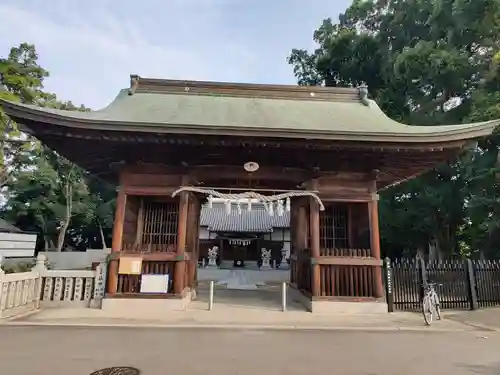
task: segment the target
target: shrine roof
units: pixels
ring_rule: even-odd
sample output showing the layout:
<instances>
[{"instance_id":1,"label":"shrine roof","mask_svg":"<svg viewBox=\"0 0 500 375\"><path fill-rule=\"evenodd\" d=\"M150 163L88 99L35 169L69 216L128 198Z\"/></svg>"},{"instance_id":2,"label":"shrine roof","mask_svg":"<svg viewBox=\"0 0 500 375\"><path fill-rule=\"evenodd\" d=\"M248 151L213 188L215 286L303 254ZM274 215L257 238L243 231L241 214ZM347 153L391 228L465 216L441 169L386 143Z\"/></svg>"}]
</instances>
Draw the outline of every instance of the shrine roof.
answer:
<instances>
[{"instance_id":1,"label":"shrine roof","mask_svg":"<svg viewBox=\"0 0 500 375\"><path fill-rule=\"evenodd\" d=\"M231 213L227 214L226 209L224 204L214 203L211 209L206 205L202 206L200 218L200 226L204 227L213 232L236 232L257 233L272 232L274 228L288 228L290 225L290 213L285 211L281 217L276 213L272 216L261 206L257 204L253 206L251 211L248 211L246 205L243 205L241 213L237 213L237 207L234 203L231 208Z\"/></svg>"},{"instance_id":2,"label":"shrine roof","mask_svg":"<svg viewBox=\"0 0 500 375\"><path fill-rule=\"evenodd\" d=\"M29 130L30 123L36 122L44 125L45 130L50 126L65 127L69 132L71 128L111 131L146 132L158 134L261 136L269 137L378 142L408 142L413 143L444 142L479 138L491 134L500 120L468 124L440 126L410 126L396 122L385 115L374 101L367 99L367 87L353 88L341 88L227 83L150 79L132 75L130 89L123 89L112 103L103 109L90 112L70 111L39 107L0 100L0 104L8 115Z\"/></svg>"}]
</instances>

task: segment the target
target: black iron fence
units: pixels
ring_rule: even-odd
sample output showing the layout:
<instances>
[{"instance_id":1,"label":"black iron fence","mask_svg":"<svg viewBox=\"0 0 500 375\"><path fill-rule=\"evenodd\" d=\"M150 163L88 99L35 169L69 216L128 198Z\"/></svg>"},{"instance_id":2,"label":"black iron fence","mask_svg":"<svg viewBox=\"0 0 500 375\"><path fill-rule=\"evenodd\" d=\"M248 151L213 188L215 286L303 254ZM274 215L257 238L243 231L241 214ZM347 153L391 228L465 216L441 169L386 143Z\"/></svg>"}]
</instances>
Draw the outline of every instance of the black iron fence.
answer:
<instances>
[{"instance_id":1,"label":"black iron fence","mask_svg":"<svg viewBox=\"0 0 500 375\"><path fill-rule=\"evenodd\" d=\"M467 309L472 310L483 307L500 305L500 260L486 260L488 261L466 259L426 262L421 259L400 259L393 261L385 259L385 276L386 292L389 311L399 310L406 311L418 311L422 308L420 303L423 291L422 285L427 282L433 282L437 283L436 289L440 299L442 309Z\"/></svg>"}]
</instances>

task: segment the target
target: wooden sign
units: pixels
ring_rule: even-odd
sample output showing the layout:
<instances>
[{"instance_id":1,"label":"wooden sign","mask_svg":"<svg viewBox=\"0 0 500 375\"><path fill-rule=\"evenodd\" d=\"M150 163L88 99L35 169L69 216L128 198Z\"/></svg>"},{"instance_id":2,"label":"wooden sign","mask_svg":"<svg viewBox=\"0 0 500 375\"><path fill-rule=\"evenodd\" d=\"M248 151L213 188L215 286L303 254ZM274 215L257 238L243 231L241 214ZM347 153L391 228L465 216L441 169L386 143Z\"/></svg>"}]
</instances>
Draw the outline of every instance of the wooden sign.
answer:
<instances>
[{"instance_id":1,"label":"wooden sign","mask_svg":"<svg viewBox=\"0 0 500 375\"><path fill-rule=\"evenodd\" d=\"M141 293L164 294L168 293L169 279L169 275L150 274L148 275L142 275L141 280L141 284L140 291Z\"/></svg>"},{"instance_id":2,"label":"wooden sign","mask_svg":"<svg viewBox=\"0 0 500 375\"><path fill-rule=\"evenodd\" d=\"M138 257L120 257L119 264L119 269L118 273L120 274L135 275L139 275L141 274L142 266L142 258Z\"/></svg>"},{"instance_id":3,"label":"wooden sign","mask_svg":"<svg viewBox=\"0 0 500 375\"><path fill-rule=\"evenodd\" d=\"M251 242L251 240L247 239L229 239L229 244L232 245L248 246Z\"/></svg>"}]
</instances>

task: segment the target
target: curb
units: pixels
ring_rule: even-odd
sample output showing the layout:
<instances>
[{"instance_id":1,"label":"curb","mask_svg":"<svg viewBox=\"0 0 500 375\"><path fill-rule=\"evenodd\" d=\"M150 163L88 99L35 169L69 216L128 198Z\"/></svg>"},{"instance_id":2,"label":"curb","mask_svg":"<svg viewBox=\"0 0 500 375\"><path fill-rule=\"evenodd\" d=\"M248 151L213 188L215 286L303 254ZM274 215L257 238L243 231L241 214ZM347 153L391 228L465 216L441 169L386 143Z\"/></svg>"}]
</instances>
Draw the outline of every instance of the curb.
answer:
<instances>
[{"instance_id":1,"label":"curb","mask_svg":"<svg viewBox=\"0 0 500 375\"><path fill-rule=\"evenodd\" d=\"M457 328L453 329L448 328L428 327L424 326L420 327L370 327L348 326L315 326L293 325L259 325L237 324L144 324L120 323L98 323L58 322L30 322L10 321L0 325L6 327L69 327L102 328L126 328L139 329L143 328L150 329L154 328L159 329L204 329L243 330L260 330L283 331L291 330L302 331L340 331L375 332L411 332L442 333L475 332L471 330ZM478 329L491 330L477 326Z\"/></svg>"}]
</instances>

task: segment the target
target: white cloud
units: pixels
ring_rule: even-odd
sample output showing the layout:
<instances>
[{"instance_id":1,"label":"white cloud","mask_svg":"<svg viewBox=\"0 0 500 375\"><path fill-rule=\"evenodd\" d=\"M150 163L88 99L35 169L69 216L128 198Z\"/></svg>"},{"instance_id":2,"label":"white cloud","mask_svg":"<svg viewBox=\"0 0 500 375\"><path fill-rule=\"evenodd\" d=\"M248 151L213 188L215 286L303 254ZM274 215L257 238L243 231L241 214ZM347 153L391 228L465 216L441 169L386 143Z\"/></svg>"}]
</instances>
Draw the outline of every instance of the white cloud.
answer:
<instances>
[{"instance_id":1,"label":"white cloud","mask_svg":"<svg viewBox=\"0 0 500 375\"><path fill-rule=\"evenodd\" d=\"M64 99L96 109L108 104L122 87L127 87L129 74L163 78L272 83L291 83L295 81L291 68L285 61L292 48L309 48L312 43L312 33L325 17L334 17L349 4L352 0L272 0L128 0L0 0L0 56L5 55L12 46L25 42L35 44L39 53L41 65L52 74L46 82L46 88Z\"/></svg>"},{"instance_id":2,"label":"white cloud","mask_svg":"<svg viewBox=\"0 0 500 375\"><path fill-rule=\"evenodd\" d=\"M108 8L111 3L101 2L83 10L70 0L64 3L53 0L55 6L48 10L41 7L23 7L17 0L14 4L0 4L0 48L4 54L11 46L25 41L36 45L42 65L52 73L45 87L64 98L96 108L101 107L114 98L119 89L128 85L128 75L134 73L145 76L190 79L242 80L254 58L245 46L214 40L214 44L193 46L184 42L197 37L200 32L206 37L220 38L205 20L216 15L214 11L201 14L198 9L193 17L193 2L174 0L169 8L171 16L163 18L171 24L158 25L154 28L161 41L155 41L133 17L114 16ZM204 8L224 0L203 0L198 6ZM184 30L183 36L177 34L176 30ZM191 34L186 36L186 30L191 30ZM164 38L161 33L168 33Z\"/></svg>"}]
</instances>

